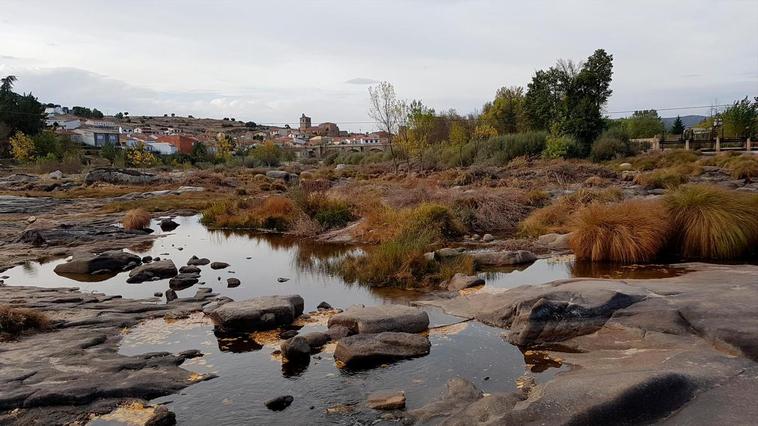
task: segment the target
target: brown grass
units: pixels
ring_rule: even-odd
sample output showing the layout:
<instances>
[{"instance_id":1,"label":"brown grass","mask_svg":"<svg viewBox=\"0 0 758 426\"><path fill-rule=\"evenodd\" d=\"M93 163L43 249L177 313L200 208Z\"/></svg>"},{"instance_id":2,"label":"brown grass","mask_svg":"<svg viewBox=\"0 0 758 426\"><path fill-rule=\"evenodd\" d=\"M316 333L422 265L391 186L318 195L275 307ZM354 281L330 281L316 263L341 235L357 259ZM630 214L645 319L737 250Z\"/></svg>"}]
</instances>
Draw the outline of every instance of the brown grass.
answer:
<instances>
[{"instance_id":1,"label":"brown grass","mask_svg":"<svg viewBox=\"0 0 758 426\"><path fill-rule=\"evenodd\" d=\"M202 223L210 226L222 228L253 229L263 229L281 231L287 231L300 213L291 200L283 196L274 195L262 200L258 199L227 199L214 202L203 211Z\"/></svg>"},{"instance_id":2,"label":"brown grass","mask_svg":"<svg viewBox=\"0 0 758 426\"><path fill-rule=\"evenodd\" d=\"M620 201L623 197L623 192L617 188L610 188L602 190L581 189L571 194L559 198L552 203L531 213L527 218L523 220L519 226L519 233L524 236L534 237L549 233L564 233L569 232L571 216L580 208L594 202L607 202Z\"/></svg>"},{"instance_id":3,"label":"brown grass","mask_svg":"<svg viewBox=\"0 0 758 426\"><path fill-rule=\"evenodd\" d=\"M138 208L127 211L123 219L122 223L124 228L130 230L137 230L144 229L149 226L151 220L151 216L148 212L141 208Z\"/></svg>"},{"instance_id":4,"label":"brown grass","mask_svg":"<svg viewBox=\"0 0 758 426\"><path fill-rule=\"evenodd\" d=\"M205 192L189 192L178 195L172 195L160 196L136 200L122 201L118 201L107 204L102 208L108 212L121 212L133 209L140 208L150 212L164 212L176 210L186 210L201 211L209 206L214 202L226 197L224 194Z\"/></svg>"},{"instance_id":5,"label":"brown grass","mask_svg":"<svg viewBox=\"0 0 758 426\"><path fill-rule=\"evenodd\" d=\"M666 243L670 227L665 207L661 202L648 200L629 200L619 203L606 204L595 203L581 209L573 218L571 226L572 235L570 244L578 260L604 261L627 263L647 262L654 260Z\"/></svg>"},{"instance_id":6,"label":"brown grass","mask_svg":"<svg viewBox=\"0 0 758 426\"><path fill-rule=\"evenodd\" d=\"M724 189L716 186L702 185L686 185L666 195L665 202L675 230L674 247L680 249L683 256L690 258L715 259L729 259L742 257L750 252L758 241L758 217L756 213L758 205L758 196Z\"/></svg>"},{"instance_id":7,"label":"brown grass","mask_svg":"<svg viewBox=\"0 0 758 426\"><path fill-rule=\"evenodd\" d=\"M5 305L0 305L0 335L5 335L13 337L17 336L24 332L31 330L44 330L48 328L50 324L48 317L42 313L31 309L21 308L16 308Z\"/></svg>"}]
</instances>

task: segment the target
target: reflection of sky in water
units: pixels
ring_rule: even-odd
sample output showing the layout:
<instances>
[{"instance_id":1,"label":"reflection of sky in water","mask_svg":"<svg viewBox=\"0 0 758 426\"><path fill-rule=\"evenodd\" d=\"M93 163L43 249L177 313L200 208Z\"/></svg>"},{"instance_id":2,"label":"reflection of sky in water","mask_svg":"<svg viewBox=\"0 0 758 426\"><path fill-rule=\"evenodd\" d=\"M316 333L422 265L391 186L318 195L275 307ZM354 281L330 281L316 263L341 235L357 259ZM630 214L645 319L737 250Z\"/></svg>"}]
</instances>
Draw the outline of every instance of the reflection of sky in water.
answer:
<instances>
[{"instance_id":1,"label":"reflection of sky in water","mask_svg":"<svg viewBox=\"0 0 758 426\"><path fill-rule=\"evenodd\" d=\"M311 243L297 243L294 239L278 236L257 236L218 231L209 231L199 223L197 217L176 217L180 226L170 233L164 233L154 224L153 228L160 235L151 246L131 250L141 256L149 255L172 259L178 268L185 264L191 256L206 257L212 261L223 261L232 265L225 270L213 270L207 265L201 267L201 281L215 291L238 300L262 295L281 294L300 294L306 300L306 309L311 309L324 300L335 306L345 307L355 303L374 304L395 300L404 301L409 297L408 292L376 289L346 283L339 278L323 273L317 266L319 260L341 255L352 249L345 247ZM78 287L83 291L91 291L122 295L129 298L146 298L168 289L168 280L131 284L125 283L129 273L122 273L99 282L83 282L57 275L53 271L56 265L66 260L60 259L42 264L32 262L10 269L2 274L10 277L5 282L10 285L28 285L48 287ZM226 279L230 277L238 277L242 283L238 288L227 288ZM180 297L193 296L198 285L179 292ZM287 282L277 283L279 277L291 278Z\"/></svg>"}]
</instances>

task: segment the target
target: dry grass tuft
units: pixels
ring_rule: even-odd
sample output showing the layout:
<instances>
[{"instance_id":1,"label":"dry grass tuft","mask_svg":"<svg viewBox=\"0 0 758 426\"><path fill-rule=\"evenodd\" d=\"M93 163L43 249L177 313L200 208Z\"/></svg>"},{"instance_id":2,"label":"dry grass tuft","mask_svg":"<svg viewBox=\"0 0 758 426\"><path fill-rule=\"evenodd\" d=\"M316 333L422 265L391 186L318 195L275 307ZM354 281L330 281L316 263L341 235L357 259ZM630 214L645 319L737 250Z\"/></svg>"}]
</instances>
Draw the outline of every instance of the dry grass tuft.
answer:
<instances>
[{"instance_id":1,"label":"dry grass tuft","mask_svg":"<svg viewBox=\"0 0 758 426\"><path fill-rule=\"evenodd\" d=\"M665 207L661 202L646 200L630 200L619 203L607 204L596 203L583 208L572 219L572 237L570 241L571 246L578 260L605 261L627 263L647 262L653 260L665 245L669 231L669 224Z\"/></svg>"},{"instance_id":2,"label":"dry grass tuft","mask_svg":"<svg viewBox=\"0 0 758 426\"><path fill-rule=\"evenodd\" d=\"M690 176L695 176L702 173L702 169L699 165L693 164L683 164L642 174L635 176L634 183L641 185L646 189L668 189L675 188L688 182Z\"/></svg>"},{"instance_id":3,"label":"dry grass tuft","mask_svg":"<svg viewBox=\"0 0 758 426\"><path fill-rule=\"evenodd\" d=\"M141 208L138 208L127 211L127 212L122 222L124 228L130 230L139 230L144 229L149 226L151 220L151 216L148 212Z\"/></svg>"},{"instance_id":4,"label":"dry grass tuft","mask_svg":"<svg viewBox=\"0 0 758 426\"><path fill-rule=\"evenodd\" d=\"M534 237L549 233L564 233L569 232L571 216L580 208L594 202L609 202L620 201L623 197L623 192L617 188L609 188L602 190L581 189L571 194L559 198L552 203L531 213L527 218L523 220L519 226L519 233L524 236Z\"/></svg>"},{"instance_id":5,"label":"dry grass tuft","mask_svg":"<svg viewBox=\"0 0 758 426\"><path fill-rule=\"evenodd\" d=\"M4 335L13 337L17 336L26 331L33 330L44 330L49 328L50 322L47 316L40 312L31 309L21 308L16 308L5 305L0 305L0 336Z\"/></svg>"},{"instance_id":6,"label":"dry grass tuft","mask_svg":"<svg viewBox=\"0 0 758 426\"><path fill-rule=\"evenodd\" d=\"M744 179L746 183L750 183L754 177L758 176L758 160L752 155L744 155L742 156L734 157L726 163L726 166L729 170L733 179Z\"/></svg>"},{"instance_id":7,"label":"dry grass tuft","mask_svg":"<svg viewBox=\"0 0 758 426\"><path fill-rule=\"evenodd\" d=\"M758 217L756 210L758 199L755 195L727 190L716 186L702 185L688 185L666 194L665 201L675 231L674 246L680 248L683 256L690 258L715 259L731 259L747 255L758 241Z\"/></svg>"},{"instance_id":8,"label":"dry grass tuft","mask_svg":"<svg viewBox=\"0 0 758 426\"><path fill-rule=\"evenodd\" d=\"M262 200L254 199L232 199L215 202L203 211L202 222L206 225L223 228L250 229L263 229L279 231L284 231L288 230L299 213L293 202L287 197L275 195Z\"/></svg>"}]
</instances>

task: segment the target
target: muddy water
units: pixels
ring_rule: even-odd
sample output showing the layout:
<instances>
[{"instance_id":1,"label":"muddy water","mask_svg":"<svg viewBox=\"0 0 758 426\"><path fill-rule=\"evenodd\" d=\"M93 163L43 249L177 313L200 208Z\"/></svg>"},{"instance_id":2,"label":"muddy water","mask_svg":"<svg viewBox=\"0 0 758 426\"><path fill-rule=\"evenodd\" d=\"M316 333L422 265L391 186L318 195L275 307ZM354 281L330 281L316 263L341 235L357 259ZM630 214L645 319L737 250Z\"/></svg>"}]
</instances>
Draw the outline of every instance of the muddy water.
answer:
<instances>
[{"instance_id":1,"label":"muddy water","mask_svg":"<svg viewBox=\"0 0 758 426\"><path fill-rule=\"evenodd\" d=\"M179 321L151 320L129 331L122 342L121 352L128 355L157 351L177 352L188 349L201 349L205 356L185 362L185 367L200 374L216 374L217 378L195 384L181 392L154 401L168 404L175 413L180 424L271 424L370 423L381 415L364 407L367 394L377 390L405 390L409 410L441 397L449 377L460 376L472 381L485 392L515 392L517 379L532 374L540 383L559 373L561 369L526 365L522 353L502 339L502 330L452 317L432 309L428 310L434 329L430 330L431 353L425 357L393 363L367 370L338 369L332 356L333 346L328 346L306 366L295 369L283 365L274 353L280 342L276 333L261 333L235 339L215 335L211 323L199 313ZM347 283L338 277L326 274L320 264L350 252L354 248L301 242L287 237L210 231L200 224L197 217L175 218L180 225L174 232L164 233L152 244L130 249L137 254L171 259L180 267L193 255L230 263L229 269L215 271L206 266L202 267L201 280L215 291L238 300L270 294L300 294L305 300L306 311L312 311L321 300L342 308L355 304L406 303L427 295L423 293L393 289L374 289ZM577 265L569 258L538 261L526 267L483 272L489 287L507 288L578 276L640 277L633 274L651 274L658 276L679 272L668 267L637 269ZM4 272L8 285L76 286L84 290L135 298L148 298L167 289L168 280L127 285L125 272L96 282L80 281L81 277L63 277L55 274L52 269L64 259L42 264L30 263ZM285 394L294 395L294 403L282 412L271 412L262 404L268 399ZM302 331L325 330L326 317L316 321L300 324ZM226 288L227 277L238 277L242 283L238 288ZM194 295L197 285L179 292L180 297Z\"/></svg>"}]
</instances>

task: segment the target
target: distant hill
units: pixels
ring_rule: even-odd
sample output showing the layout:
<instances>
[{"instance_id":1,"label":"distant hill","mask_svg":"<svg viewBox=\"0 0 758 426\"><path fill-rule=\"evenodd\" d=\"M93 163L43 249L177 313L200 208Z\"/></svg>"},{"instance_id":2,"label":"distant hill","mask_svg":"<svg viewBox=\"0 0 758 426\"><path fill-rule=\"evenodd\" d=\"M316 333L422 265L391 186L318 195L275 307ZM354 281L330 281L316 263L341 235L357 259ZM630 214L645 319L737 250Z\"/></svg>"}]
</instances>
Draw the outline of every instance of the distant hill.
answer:
<instances>
[{"instance_id":1,"label":"distant hill","mask_svg":"<svg viewBox=\"0 0 758 426\"><path fill-rule=\"evenodd\" d=\"M698 115L687 115L680 117L685 127L688 128L692 127L707 118L706 116ZM663 121L666 131L670 130L673 124L677 117L668 117L660 119Z\"/></svg>"}]
</instances>

